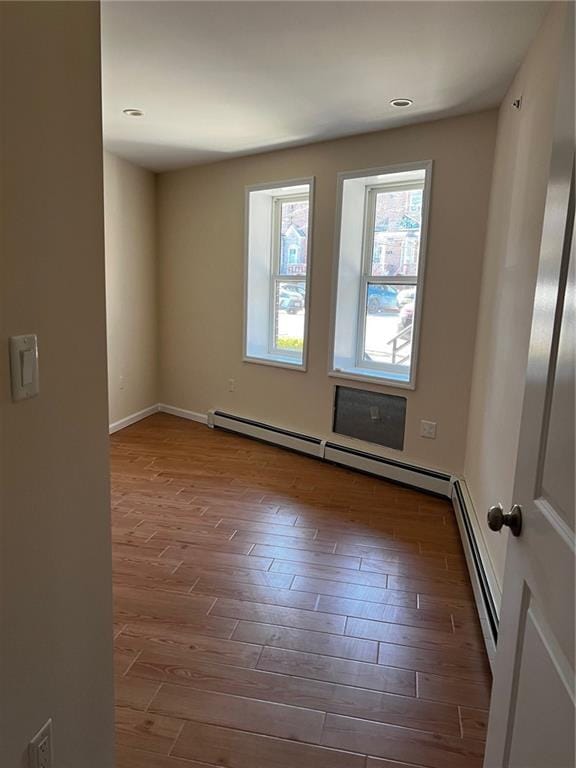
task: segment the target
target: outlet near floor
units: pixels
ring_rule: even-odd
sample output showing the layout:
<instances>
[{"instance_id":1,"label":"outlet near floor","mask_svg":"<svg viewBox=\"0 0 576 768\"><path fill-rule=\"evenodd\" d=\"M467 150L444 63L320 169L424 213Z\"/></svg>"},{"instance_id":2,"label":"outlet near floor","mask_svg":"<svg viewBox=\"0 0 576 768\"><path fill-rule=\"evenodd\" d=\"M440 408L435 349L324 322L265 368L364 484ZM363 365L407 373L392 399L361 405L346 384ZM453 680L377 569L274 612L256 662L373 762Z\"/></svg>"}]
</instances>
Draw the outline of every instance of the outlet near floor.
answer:
<instances>
[{"instance_id":1,"label":"outlet near floor","mask_svg":"<svg viewBox=\"0 0 576 768\"><path fill-rule=\"evenodd\" d=\"M41 729L34 737L29 744L28 753L29 761L29 768L52 768L52 721L50 718Z\"/></svg>"},{"instance_id":2,"label":"outlet near floor","mask_svg":"<svg viewBox=\"0 0 576 768\"><path fill-rule=\"evenodd\" d=\"M424 438L432 439L436 439L436 433L437 423L431 421L421 420L420 425L420 436Z\"/></svg>"}]
</instances>

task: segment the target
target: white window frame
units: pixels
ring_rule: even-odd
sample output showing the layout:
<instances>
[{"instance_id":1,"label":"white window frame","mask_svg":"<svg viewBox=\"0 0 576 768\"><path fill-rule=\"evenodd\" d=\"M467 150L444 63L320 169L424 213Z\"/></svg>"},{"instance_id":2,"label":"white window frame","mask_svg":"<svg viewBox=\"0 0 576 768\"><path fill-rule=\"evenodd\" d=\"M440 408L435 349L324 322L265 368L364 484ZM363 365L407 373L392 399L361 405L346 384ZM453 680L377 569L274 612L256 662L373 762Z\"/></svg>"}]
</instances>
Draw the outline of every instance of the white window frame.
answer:
<instances>
[{"instance_id":1,"label":"white window frame","mask_svg":"<svg viewBox=\"0 0 576 768\"><path fill-rule=\"evenodd\" d=\"M268 323L269 333L268 353L273 357L283 357L294 359L299 366L297 359L299 355L295 350L276 348L276 319L275 304L277 285L281 283L305 283L306 289L305 313L307 313L306 303L308 296L308 278L309 264L307 258L305 275L284 275L280 274L281 258L281 229L282 203L299 202L307 200L310 206L309 194L283 194L272 197L272 217L273 215L270 279L270 302ZM304 344L306 336L306 315L305 315Z\"/></svg>"},{"instance_id":2,"label":"white window frame","mask_svg":"<svg viewBox=\"0 0 576 768\"><path fill-rule=\"evenodd\" d=\"M432 173L432 160L338 173L338 198L337 205L331 327L328 375L333 377L375 383L389 387L415 390L416 385L424 287ZM425 171L424 182L366 183L363 218L359 296L357 308L355 356L354 364L345 368L338 368L334 366L335 359L340 261L340 245L342 222L344 182L351 179L361 179L418 170ZM408 187L412 189L421 185L423 191L419 250L417 276L370 276L373 249L375 204L378 191L385 189L390 190ZM410 287L414 285L416 292L409 380L398 379L398 368L391 364L376 363L364 359L364 348L367 308L367 291L369 283Z\"/></svg>"},{"instance_id":3,"label":"white window frame","mask_svg":"<svg viewBox=\"0 0 576 768\"><path fill-rule=\"evenodd\" d=\"M245 187L245 252L244 275L243 340L243 361L245 362L289 369L303 372L307 370L312 250L314 199L314 176L289 180L252 185ZM270 240L267 258L268 266L268 281L267 340L267 348L259 354L250 354L249 349L249 331L248 314L250 271L250 195L254 192L271 192ZM308 231L307 238L306 275L280 275L281 243L281 202L308 199ZM280 282L288 282L305 283L305 288L303 346L301 357L297 351L275 348L276 331L275 326L275 297L276 285ZM308 186L308 194L296 191L293 188Z\"/></svg>"},{"instance_id":4,"label":"white window frame","mask_svg":"<svg viewBox=\"0 0 576 768\"><path fill-rule=\"evenodd\" d=\"M401 182L396 184L377 184L366 187L365 218L363 240L362 269L360 293L360 298L358 306L358 325L356 355L356 368L361 369L367 369L384 372L388 371L393 372L394 367L364 359L368 305L367 293L370 285L414 286L418 295L418 275L412 276L401 276L371 275L374 246L376 203L378 192L391 192L419 188L424 189L424 181L417 185L413 182ZM418 264L418 273L420 269Z\"/></svg>"}]
</instances>

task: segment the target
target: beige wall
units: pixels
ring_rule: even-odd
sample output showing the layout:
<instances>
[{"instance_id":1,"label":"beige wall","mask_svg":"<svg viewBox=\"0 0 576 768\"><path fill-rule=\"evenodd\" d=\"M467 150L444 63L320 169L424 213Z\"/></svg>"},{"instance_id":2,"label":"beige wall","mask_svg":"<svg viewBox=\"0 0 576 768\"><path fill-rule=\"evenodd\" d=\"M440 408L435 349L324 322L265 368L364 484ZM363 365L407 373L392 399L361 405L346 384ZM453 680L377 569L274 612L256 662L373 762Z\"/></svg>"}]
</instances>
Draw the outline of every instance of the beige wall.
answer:
<instances>
[{"instance_id":1,"label":"beige wall","mask_svg":"<svg viewBox=\"0 0 576 768\"><path fill-rule=\"evenodd\" d=\"M155 175L105 151L104 162L105 240L106 246L106 303L107 309L109 417L112 424L158 403L157 380L156 244L155 239Z\"/></svg>"},{"instance_id":2,"label":"beige wall","mask_svg":"<svg viewBox=\"0 0 576 768\"><path fill-rule=\"evenodd\" d=\"M484 522L487 507L500 501L508 509L511 505L532 311L550 156L561 43L566 17L566 6L554 3L500 109L491 200L483 274L465 465L465 476L498 579L501 585L508 533L491 533ZM522 107L519 112L511 107L512 100L522 96Z\"/></svg>"},{"instance_id":3,"label":"beige wall","mask_svg":"<svg viewBox=\"0 0 576 768\"><path fill-rule=\"evenodd\" d=\"M415 392L374 385L366 387L408 397L405 452L381 449L382 454L420 462L426 466L455 471L462 469L478 297L497 113L487 112L244 158L163 174L159 178L159 212L161 400L171 405L202 413L215 407L322 437L330 434L334 379L327 376L337 172L418 160L434 160L430 231L417 388ZM309 338L309 365L306 373L242 362L244 231L244 185L308 176L316 176ZM438 421L438 439L428 440L419 437L419 419ZM236 392L227 392L229 378L236 379Z\"/></svg>"},{"instance_id":4,"label":"beige wall","mask_svg":"<svg viewBox=\"0 0 576 768\"><path fill-rule=\"evenodd\" d=\"M1 768L25 768L28 741L50 716L54 721L55 766L62 768L113 768L113 717L111 607L111 580L106 383L106 358L99 32L99 7L94 2L52 3L13 2L0 4L1 98L0 108L2 201L0 206L2 347L0 357L1 427L1 477L0 758ZM14 404L9 397L8 336L36 332L39 338L40 396Z\"/></svg>"}]
</instances>

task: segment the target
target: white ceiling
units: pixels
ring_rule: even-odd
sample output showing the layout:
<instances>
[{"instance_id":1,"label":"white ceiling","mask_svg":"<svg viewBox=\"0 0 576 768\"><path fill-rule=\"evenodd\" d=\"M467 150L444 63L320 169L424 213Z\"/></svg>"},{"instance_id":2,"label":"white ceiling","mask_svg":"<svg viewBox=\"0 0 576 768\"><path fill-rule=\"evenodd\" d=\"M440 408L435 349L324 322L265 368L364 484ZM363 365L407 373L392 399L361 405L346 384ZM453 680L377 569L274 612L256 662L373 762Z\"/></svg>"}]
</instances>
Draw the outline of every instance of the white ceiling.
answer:
<instances>
[{"instance_id":1,"label":"white ceiling","mask_svg":"<svg viewBox=\"0 0 576 768\"><path fill-rule=\"evenodd\" d=\"M327 2L191 2L106 0L102 6L104 134L106 148L138 164L159 171L271 149L364 132L492 107L499 103L545 13L547 2ZM404 110L390 108L388 101L398 96L414 99L414 106ZM124 108L141 108L146 114L141 118L128 118L121 113Z\"/></svg>"}]
</instances>

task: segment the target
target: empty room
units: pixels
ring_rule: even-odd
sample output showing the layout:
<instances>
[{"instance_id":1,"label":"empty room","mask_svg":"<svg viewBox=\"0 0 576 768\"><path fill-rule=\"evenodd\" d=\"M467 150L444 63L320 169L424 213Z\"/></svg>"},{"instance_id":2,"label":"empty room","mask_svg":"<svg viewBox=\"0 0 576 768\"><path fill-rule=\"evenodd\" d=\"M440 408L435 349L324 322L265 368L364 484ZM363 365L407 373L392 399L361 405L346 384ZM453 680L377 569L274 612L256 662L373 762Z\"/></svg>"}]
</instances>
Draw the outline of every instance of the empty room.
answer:
<instances>
[{"instance_id":1,"label":"empty room","mask_svg":"<svg viewBox=\"0 0 576 768\"><path fill-rule=\"evenodd\" d=\"M575 581L574 6L573 2L275 0L0 2L2 385L0 575L0 767L14 768L573 768L575 763Z\"/></svg>"}]
</instances>

